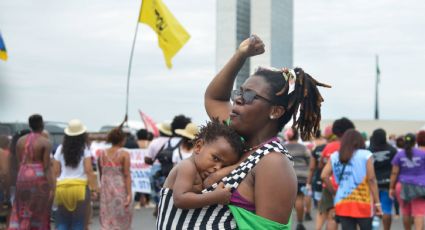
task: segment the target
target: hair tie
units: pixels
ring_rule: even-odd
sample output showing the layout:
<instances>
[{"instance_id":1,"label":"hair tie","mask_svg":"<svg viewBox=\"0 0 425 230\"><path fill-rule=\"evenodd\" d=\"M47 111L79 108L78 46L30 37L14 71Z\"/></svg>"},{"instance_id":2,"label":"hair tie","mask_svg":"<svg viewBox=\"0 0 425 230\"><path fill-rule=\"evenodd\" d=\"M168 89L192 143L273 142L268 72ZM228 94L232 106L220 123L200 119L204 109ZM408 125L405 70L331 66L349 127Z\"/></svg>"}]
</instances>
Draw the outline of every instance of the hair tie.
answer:
<instances>
[{"instance_id":1,"label":"hair tie","mask_svg":"<svg viewBox=\"0 0 425 230\"><path fill-rule=\"evenodd\" d=\"M297 75L296 74L294 70L292 69L287 68L283 68L282 70L282 74L285 79L286 82L287 80L289 87L287 95L288 93L288 95L294 91L295 89L295 84Z\"/></svg>"}]
</instances>

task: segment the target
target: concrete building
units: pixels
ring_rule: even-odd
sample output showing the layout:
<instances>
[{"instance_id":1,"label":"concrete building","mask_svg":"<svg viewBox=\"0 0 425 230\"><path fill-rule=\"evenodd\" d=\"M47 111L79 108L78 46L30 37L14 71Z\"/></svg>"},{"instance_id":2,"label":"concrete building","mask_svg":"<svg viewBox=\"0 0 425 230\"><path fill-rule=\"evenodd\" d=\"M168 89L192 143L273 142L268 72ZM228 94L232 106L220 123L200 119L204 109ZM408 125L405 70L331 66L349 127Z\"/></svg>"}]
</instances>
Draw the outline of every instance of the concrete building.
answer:
<instances>
[{"instance_id":1,"label":"concrete building","mask_svg":"<svg viewBox=\"0 0 425 230\"><path fill-rule=\"evenodd\" d=\"M277 68L284 67L293 67L293 0L217 0L217 11L216 20L217 24L216 55L216 70L219 71L229 59L242 41L250 36L250 34L257 34L264 42L266 46L266 52L262 55L252 58L246 62L237 76L236 87L239 87L254 70L259 66L272 66Z\"/></svg>"},{"instance_id":2,"label":"concrete building","mask_svg":"<svg viewBox=\"0 0 425 230\"><path fill-rule=\"evenodd\" d=\"M250 10L251 0L218 0L217 3L216 26L216 71L218 72L232 56L239 45L244 39L250 36L250 16L251 12ZM239 86L249 76L250 66L250 61L248 60L244 65L238 75L236 83Z\"/></svg>"}]
</instances>

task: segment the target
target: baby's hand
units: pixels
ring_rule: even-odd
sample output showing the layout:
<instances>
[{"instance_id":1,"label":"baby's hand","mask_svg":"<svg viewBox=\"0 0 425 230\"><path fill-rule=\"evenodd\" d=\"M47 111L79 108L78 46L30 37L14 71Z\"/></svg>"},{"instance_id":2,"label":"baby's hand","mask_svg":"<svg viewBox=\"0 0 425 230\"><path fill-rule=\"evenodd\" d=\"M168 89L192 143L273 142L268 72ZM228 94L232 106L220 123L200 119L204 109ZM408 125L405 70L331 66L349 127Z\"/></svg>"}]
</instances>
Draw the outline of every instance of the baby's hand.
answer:
<instances>
[{"instance_id":1,"label":"baby's hand","mask_svg":"<svg viewBox=\"0 0 425 230\"><path fill-rule=\"evenodd\" d=\"M231 194L231 188L225 187L223 183L220 183L217 187L213 192L214 193L216 198L217 198L217 203L224 205L228 204L230 200Z\"/></svg>"}]
</instances>

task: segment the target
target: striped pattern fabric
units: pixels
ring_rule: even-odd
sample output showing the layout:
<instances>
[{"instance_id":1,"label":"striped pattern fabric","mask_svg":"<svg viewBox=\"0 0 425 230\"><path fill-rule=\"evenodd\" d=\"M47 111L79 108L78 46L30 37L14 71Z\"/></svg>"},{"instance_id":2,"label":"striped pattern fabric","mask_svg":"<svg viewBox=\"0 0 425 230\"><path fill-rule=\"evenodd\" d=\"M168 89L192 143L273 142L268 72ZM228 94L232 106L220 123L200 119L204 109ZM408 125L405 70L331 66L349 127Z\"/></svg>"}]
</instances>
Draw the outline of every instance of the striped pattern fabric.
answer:
<instances>
[{"instance_id":1,"label":"striped pattern fabric","mask_svg":"<svg viewBox=\"0 0 425 230\"><path fill-rule=\"evenodd\" d=\"M219 205L213 205L197 209L192 209L184 210L176 208L173 203L172 190L164 187L160 192L160 200L157 221L157 230L184 229L214 230L219 229L237 229L236 223L227 206ZM226 177L222 179L222 181L226 187L230 187L235 190L241 182L251 170L260 160L264 156L271 152L280 152L286 156L292 161L292 157L284 147L278 141L273 141L262 146L253 153ZM210 192L214 190L217 187L218 183L216 183L203 191L203 193Z\"/></svg>"}]
</instances>

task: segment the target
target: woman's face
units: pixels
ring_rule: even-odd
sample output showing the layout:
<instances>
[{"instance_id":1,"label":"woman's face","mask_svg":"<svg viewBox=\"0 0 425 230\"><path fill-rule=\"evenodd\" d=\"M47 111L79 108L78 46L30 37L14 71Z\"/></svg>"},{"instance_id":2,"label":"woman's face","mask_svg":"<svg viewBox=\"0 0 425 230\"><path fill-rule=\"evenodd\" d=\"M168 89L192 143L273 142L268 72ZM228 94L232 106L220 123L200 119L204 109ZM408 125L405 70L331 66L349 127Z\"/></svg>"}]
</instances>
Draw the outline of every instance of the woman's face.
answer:
<instances>
[{"instance_id":1,"label":"woman's face","mask_svg":"<svg viewBox=\"0 0 425 230\"><path fill-rule=\"evenodd\" d=\"M272 100L269 95L270 88L268 84L263 77L255 76L249 77L241 87L240 91L242 95L235 97L234 100L231 113L230 112L231 125L239 134L243 136L247 136L252 135L260 130L266 123L270 121L270 114L272 106L271 102ZM256 95L251 102L245 101L243 97L243 92L253 91Z\"/></svg>"},{"instance_id":2,"label":"woman's face","mask_svg":"<svg viewBox=\"0 0 425 230\"><path fill-rule=\"evenodd\" d=\"M211 174L222 168L236 163L239 159L238 154L234 150L226 139L222 137L219 137L213 141L206 143L201 140L197 141L195 145L194 154L194 160L198 171L202 179L206 178Z\"/></svg>"}]
</instances>

